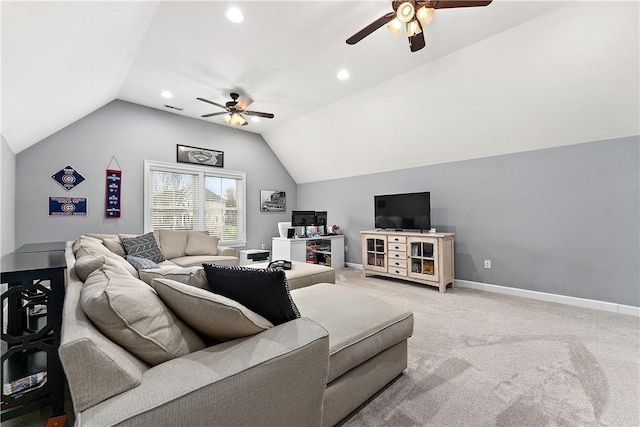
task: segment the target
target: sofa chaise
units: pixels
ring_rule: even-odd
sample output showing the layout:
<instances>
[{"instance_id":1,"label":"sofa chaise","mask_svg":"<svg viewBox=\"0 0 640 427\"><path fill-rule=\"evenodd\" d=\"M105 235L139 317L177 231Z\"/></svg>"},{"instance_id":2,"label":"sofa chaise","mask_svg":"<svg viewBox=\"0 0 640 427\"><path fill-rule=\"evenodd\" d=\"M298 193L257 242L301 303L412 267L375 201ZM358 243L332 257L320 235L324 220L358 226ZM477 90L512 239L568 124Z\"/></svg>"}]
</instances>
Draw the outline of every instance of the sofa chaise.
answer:
<instances>
[{"instance_id":1,"label":"sofa chaise","mask_svg":"<svg viewBox=\"0 0 640 427\"><path fill-rule=\"evenodd\" d=\"M266 321L240 304L225 299L188 281L195 277L191 273L184 275L185 282L181 283L177 274L167 278L150 278L152 286L140 279L145 270L133 272L112 255L123 257L107 249L104 238L82 236L66 246L67 280L59 354L66 374L73 402L76 425L189 426L211 425L228 426L331 426L343 419L379 390L404 371L407 363L407 341L413 330L413 316L411 312L355 290L331 283L319 283L292 290L290 295L302 317L273 326L264 326ZM135 346L159 345L150 338L139 344L139 331L125 324L126 339L138 340L133 348L110 339L103 323L98 326L94 321L99 315L83 304L96 287L107 296L108 306L124 306L125 315L140 316L151 302L163 313L135 320L146 327L161 326L166 319L173 330L180 330L179 339L169 342L162 351L170 353L172 345L182 346L182 352L160 361L140 357ZM236 316L242 311L260 331L231 340L215 340L201 335L199 326L185 323L189 313L168 309L176 301L164 296L162 289L178 289L184 292L204 293L226 303L218 308ZM233 330L237 324L232 322L227 326ZM168 249L166 241L161 250ZM123 328L122 324L109 327Z\"/></svg>"}]
</instances>

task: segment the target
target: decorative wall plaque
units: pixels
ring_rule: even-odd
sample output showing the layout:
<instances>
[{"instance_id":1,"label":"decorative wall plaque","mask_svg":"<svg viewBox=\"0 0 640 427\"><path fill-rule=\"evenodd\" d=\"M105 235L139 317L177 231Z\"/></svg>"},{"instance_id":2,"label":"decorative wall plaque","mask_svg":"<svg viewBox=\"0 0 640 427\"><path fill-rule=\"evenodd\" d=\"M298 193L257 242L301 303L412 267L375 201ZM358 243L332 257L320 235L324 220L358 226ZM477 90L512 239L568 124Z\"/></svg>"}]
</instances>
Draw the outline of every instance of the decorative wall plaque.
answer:
<instances>
[{"instance_id":1,"label":"decorative wall plaque","mask_svg":"<svg viewBox=\"0 0 640 427\"><path fill-rule=\"evenodd\" d=\"M52 175L52 178L68 191L69 191L86 179L73 168L71 166L67 166L56 173L57 174Z\"/></svg>"}]
</instances>

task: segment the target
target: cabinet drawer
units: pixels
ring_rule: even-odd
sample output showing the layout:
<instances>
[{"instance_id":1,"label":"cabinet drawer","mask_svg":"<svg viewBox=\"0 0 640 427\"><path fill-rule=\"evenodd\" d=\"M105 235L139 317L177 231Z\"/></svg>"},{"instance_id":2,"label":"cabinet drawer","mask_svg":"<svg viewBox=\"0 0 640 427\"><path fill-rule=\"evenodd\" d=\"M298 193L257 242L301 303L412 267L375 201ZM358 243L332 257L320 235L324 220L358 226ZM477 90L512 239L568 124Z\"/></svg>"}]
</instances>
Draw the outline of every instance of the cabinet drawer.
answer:
<instances>
[{"instance_id":1,"label":"cabinet drawer","mask_svg":"<svg viewBox=\"0 0 640 427\"><path fill-rule=\"evenodd\" d=\"M391 249L388 253L389 262L390 262L395 259L399 259L406 260L407 258L407 256L406 251L391 251Z\"/></svg>"},{"instance_id":2,"label":"cabinet drawer","mask_svg":"<svg viewBox=\"0 0 640 427\"><path fill-rule=\"evenodd\" d=\"M399 268L406 269L407 267L407 260L405 259L389 259L389 269L394 269Z\"/></svg>"},{"instance_id":3,"label":"cabinet drawer","mask_svg":"<svg viewBox=\"0 0 640 427\"><path fill-rule=\"evenodd\" d=\"M404 243L391 243L391 241L388 245L388 250L391 251L397 251L406 252L407 245Z\"/></svg>"},{"instance_id":4,"label":"cabinet drawer","mask_svg":"<svg viewBox=\"0 0 640 427\"><path fill-rule=\"evenodd\" d=\"M395 268L390 266L388 270L388 272L389 274L401 276L406 277L407 275L407 269L405 268Z\"/></svg>"},{"instance_id":5,"label":"cabinet drawer","mask_svg":"<svg viewBox=\"0 0 640 427\"><path fill-rule=\"evenodd\" d=\"M398 236L388 235L387 239L388 239L389 244L394 243L406 243L406 236Z\"/></svg>"}]
</instances>

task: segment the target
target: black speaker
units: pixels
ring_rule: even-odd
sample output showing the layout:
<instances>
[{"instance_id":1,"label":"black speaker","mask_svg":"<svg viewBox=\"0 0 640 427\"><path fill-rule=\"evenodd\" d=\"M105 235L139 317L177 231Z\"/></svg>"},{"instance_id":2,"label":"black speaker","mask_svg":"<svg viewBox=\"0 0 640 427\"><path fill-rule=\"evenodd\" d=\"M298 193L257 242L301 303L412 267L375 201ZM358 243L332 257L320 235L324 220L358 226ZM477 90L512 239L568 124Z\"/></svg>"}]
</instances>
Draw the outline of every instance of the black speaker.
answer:
<instances>
[{"instance_id":1,"label":"black speaker","mask_svg":"<svg viewBox=\"0 0 640 427\"><path fill-rule=\"evenodd\" d=\"M287 231L287 238L294 238L295 233L295 229L293 228L288 228Z\"/></svg>"}]
</instances>

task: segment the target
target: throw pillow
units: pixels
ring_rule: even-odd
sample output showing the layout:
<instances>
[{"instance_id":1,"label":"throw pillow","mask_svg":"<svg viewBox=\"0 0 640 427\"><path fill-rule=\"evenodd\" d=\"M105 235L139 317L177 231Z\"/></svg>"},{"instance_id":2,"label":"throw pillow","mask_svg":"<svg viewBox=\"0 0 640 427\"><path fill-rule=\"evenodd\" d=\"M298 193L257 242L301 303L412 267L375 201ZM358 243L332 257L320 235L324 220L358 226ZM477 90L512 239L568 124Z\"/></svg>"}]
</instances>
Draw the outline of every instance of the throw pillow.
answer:
<instances>
[{"instance_id":1,"label":"throw pillow","mask_svg":"<svg viewBox=\"0 0 640 427\"><path fill-rule=\"evenodd\" d=\"M251 310L259 314L274 324L278 325L300 317L298 310L290 294L284 271L269 269L260 269L221 265L209 264L203 264L210 290L216 293L239 302Z\"/></svg>"},{"instance_id":2,"label":"throw pillow","mask_svg":"<svg viewBox=\"0 0 640 427\"><path fill-rule=\"evenodd\" d=\"M187 243L185 250L185 255L189 256L200 255L218 255L218 246L219 238L217 237L207 235L197 231L189 231Z\"/></svg>"},{"instance_id":3,"label":"throw pillow","mask_svg":"<svg viewBox=\"0 0 640 427\"><path fill-rule=\"evenodd\" d=\"M148 259L156 263L164 261L165 259L157 244L152 232L150 232L140 236L132 238L120 238L125 249L126 254Z\"/></svg>"},{"instance_id":4,"label":"throw pillow","mask_svg":"<svg viewBox=\"0 0 640 427\"><path fill-rule=\"evenodd\" d=\"M115 270L107 265L90 274L82 288L80 298L80 305L89 318L103 334L150 365L156 365L201 349L206 346L201 338L174 314L166 306L151 287L125 273Z\"/></svg>"},{"instance_id":5,"label":"throw pillow","mask_svg":"<svg viewBox=\"0 0 640 427\"><path fill-rule=\"evenodd\" d=\"M132 255L128 255L124 258L137 270L148 269L156 269L161 267L154 262L148 259Z\"/></svg>"},{"instance_id":6,"label":"throw pillow","mask_svg":"<svg viewBox=\"0 0 640 427\"><path fill-rule=\"evenodd\" d=\"M153 279L152 285L160 297L170 309L188 325L196 331L205 336L220 341L224 341L256 334L272 327L273 324L261 316L233 300L206 290L168 279Z\"/></svg>"}]
</instances>

